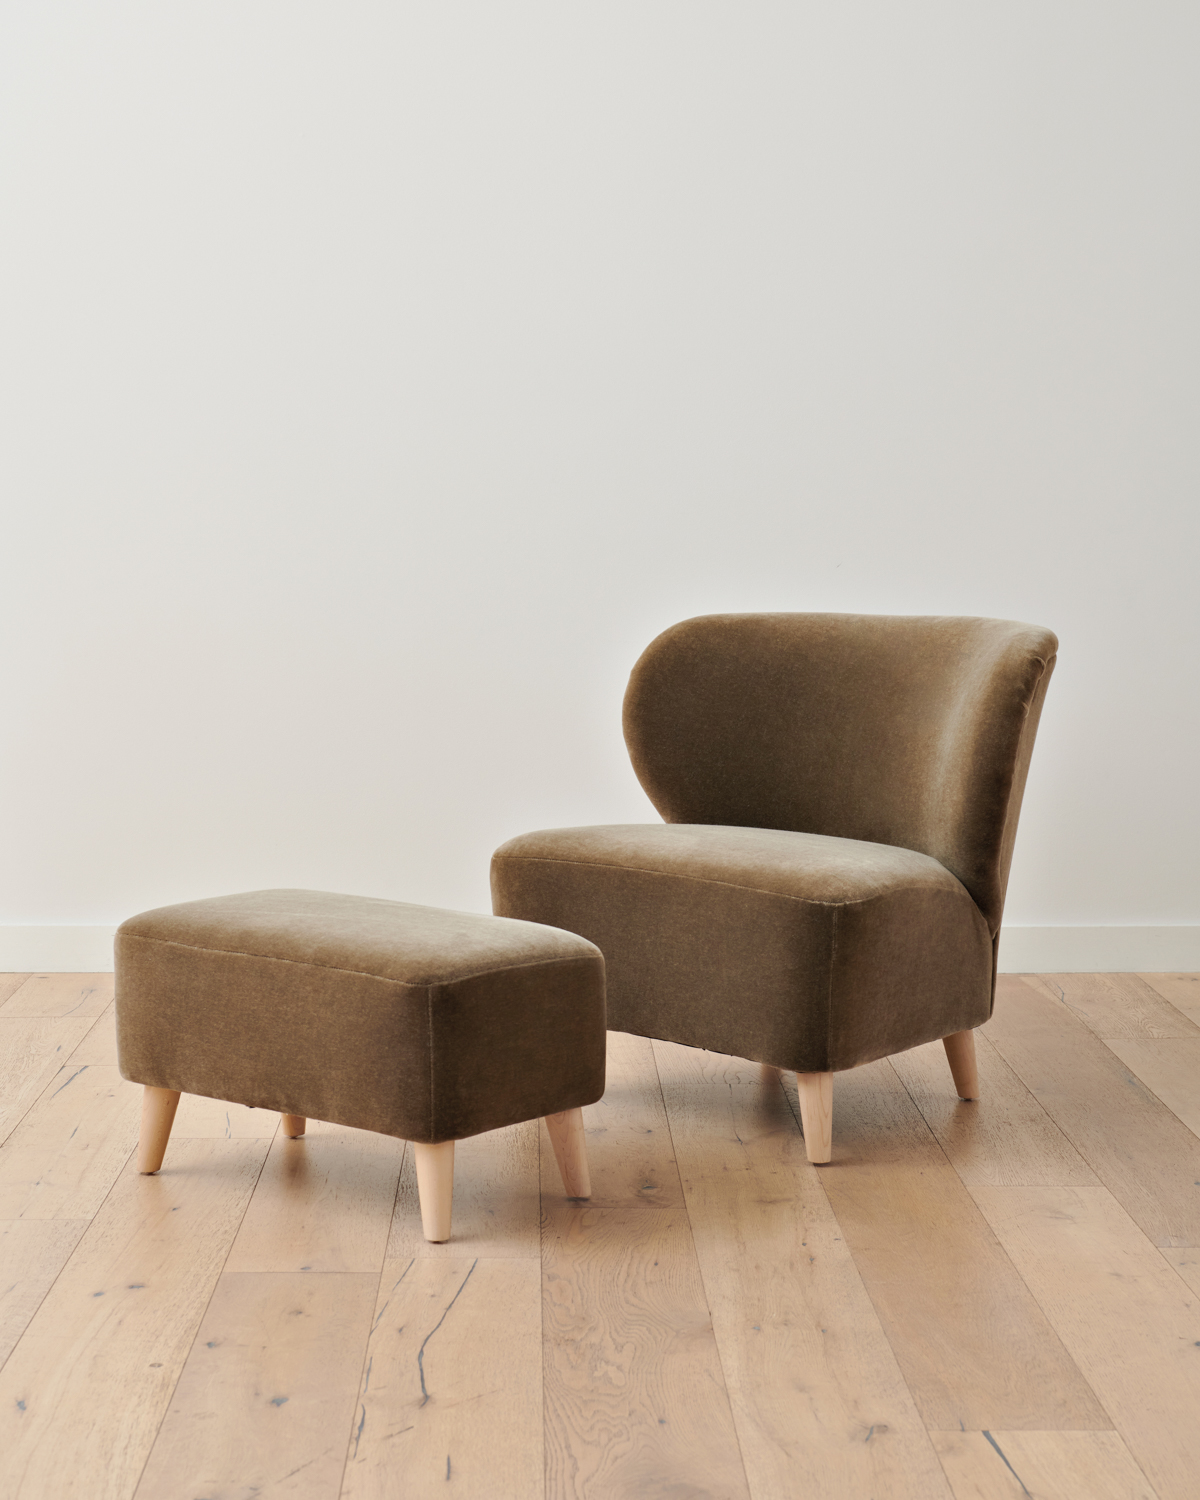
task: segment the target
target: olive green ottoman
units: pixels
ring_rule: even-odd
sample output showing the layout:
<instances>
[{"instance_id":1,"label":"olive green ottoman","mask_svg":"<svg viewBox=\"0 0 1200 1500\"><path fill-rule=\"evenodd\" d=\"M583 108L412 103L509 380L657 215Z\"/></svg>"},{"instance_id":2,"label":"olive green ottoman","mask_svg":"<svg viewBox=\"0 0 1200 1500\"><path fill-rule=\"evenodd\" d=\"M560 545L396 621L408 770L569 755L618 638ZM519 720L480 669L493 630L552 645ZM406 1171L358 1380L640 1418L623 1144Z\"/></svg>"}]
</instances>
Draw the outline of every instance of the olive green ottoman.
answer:
<instances>
[{"instance_id":1,"label":"olive green ottoman","mask_svg":"<svg viewBox=\"0 0 1200 1500\"><path fill-rule=\"evenodd\" d=\"M590 1196L580 1108L603 1095L605 1076L604 958L590 941L546 925L374 899L307 891L267 890L164 907L133 917L117 930L115 949L117 1034L122 1076L145 1086L138 1170L152 1174L161 1166L179 1097L186 1092L281 1112L285 1135L302 1136L307 1117L392 1135L413 1142L424 1231L433 1242L449 1239L455 1140L541 1116L546 1118L567 1195Z\"/></svg>"}]
</instances>

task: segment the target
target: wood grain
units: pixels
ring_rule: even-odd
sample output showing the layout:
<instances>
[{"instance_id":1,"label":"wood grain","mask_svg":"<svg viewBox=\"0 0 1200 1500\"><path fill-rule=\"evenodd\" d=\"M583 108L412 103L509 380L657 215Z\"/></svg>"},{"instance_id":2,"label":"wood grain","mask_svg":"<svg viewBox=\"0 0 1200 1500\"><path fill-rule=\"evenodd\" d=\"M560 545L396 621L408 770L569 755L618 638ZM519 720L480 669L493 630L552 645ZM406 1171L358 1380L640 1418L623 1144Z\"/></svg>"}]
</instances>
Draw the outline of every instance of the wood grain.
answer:
<instances>
[{"instance_id":1,"label":"wood grain","mask_svg":"<svg viewBox=\"0 0 1200 1500\"><path fill-rule=\"evenodd\" d=\"M182 1139L272 1139L279 1127L280 1117L276 1112L191 1094L182 1094L171 1133L171 1141Z\"/></svg>"},{"instance_id":2,"label":"wood grain","mask_svg":"<svg viewBox=\"0 0 1200 1500\"><path fill-rule=\"evenodd\" d=\"M88 1220L0 1221L0 1367L4 1364L88 1226Z\"/></svg>"},{"instance_id":3,"label":"wood grain","mask_svg":"<svg viewBox=\"0 0 1200 1500\"><path fill-rule=\"evenodd\" d=\"M1200 1246L1200 1140L1065 1006L1016 976L999 976L996 1011L987 1028L988 1037L1111 1192L1158 1246Z\"/></svg>"},{"instance_id":4,"label":"wood grain","mask_svg":"<svg viewBox=\"0 0 1200 1500\"><path fill-rule=\"evenodd\" d=\"M1195 1500L1200 1453L1200 1305L1105 1188L980 1188L973 1189L981 1208L1092 1385L1161 1500Z\"/></svg>"},{"instance_id":5,"label":"wood grain","mask_svg":"<svg viewBox=\"0 0 1200 1500\"><path fill-rule=\"evenodd\" d=\"M794 1494L821 1500L878 1494L892 1500L934 1500L949 1493L923 1424L821 1186L820 1171L810 1164L777 1073L763 1075L757 1065L659 1041L654 1047L692 1229L752 1496L765 1500Z\"/></svg>"},{"instance_id":6,"label":"wood grain","mask_svg":"<svg viewBox=\"0 0 1200 1500\"><path fill-rule=\"evenodd\" d=\"M1179 1010L1194 1023L1200 1027L1200 975L1181 973L1149 973L1137 975Z\"/></svg>"},{"instance_id":7,"label":"wood grain","mask_svg":"<svg viewBox=\"0 0 1200 1500\"><path fill-rule=\"evenodd\" d=\"M1157 1500L1153 1491L1117 1432L1036 1432L1020 1431L988 1433L936 1432L931 1435L957 1500L1096 1500Z\"/></svg>"},{"instance_id":8,"label":"wood grain","mask_svg":"<svg viewBox=\"0 0 1200 1500\"><path fill-rule=\"evenodd\" d=\"M541 1278L538 1263L527 1258L414 1257L385 1264L351 1436L343 1491L344 1500L390 1500L398 1494L396 1476L402 1474L405 1500L457 1495L490 1500L530 1500L543 1494L543 1440L541 1371Z\"/></svg>"},{"instance_id":9,"label":"wood grain","mask_svg":"<svg viewBox=\"0 0 1200 1500\"><path fill-rule=\"evenodd\" d=\"M747 1497L748 1490L649 1041L621 1033L609 1033L608 1091L601 1102L584 1110L593 1197L586 1204L565 1200L551 1152L542 1155L544 1384L546 1415L546 1500L587 1497L622 1500L653 1495Z\"/></svg>"},{"instance_id":10,"label":"wood grain","mask_svg":"<svg viewBox=\"0 0 1200 1500\"><path fill-rule=\"evenodd\" d=\"M233 1245L226 1269L230 1272L374 1272L377 1276L383 1264L405 1143L395 1138L311 1120L306 1136L297 1141L276 1134L255 1194ZM271 1116L273 1130L279 1116Z\"/></svg>"},{"instance_id":11,"label":"wood grain","mask_svg":"<svg viewBox=\"0 0 1200 1500\"><path fill-rule=\"evenodd\" d=\"M7 1138L50 1082L89 1029L89 1020L82 1018L61 1019L34 1017L0 1018L0 1143Z\"/></svg>"},{"instance_id":12,"label":"wood grain","mask_svg":"<svg viewBox=\"0 0 1200 1500\"><path fill-rule=\"evenodd\" d=\"M77 1065L83 1063L117 1066L118 1062L115 1023L115 1004L110 1004L95 1020L85 1035L71 1053L68 1060Z\"/></svg>"},{"instance_id":13,"label":"wood grain","mask_svg":"<svg viewBox=\"0 0 1200 1500\"><path fill-rule=\"evenodd\" d=\"M980 1030L975 1033L982 1098L969 1104L958 1099L947 1085L947 1066L942 1043L935 1042L895 1056L889 1060L963 1182L1002 1185L1069 1184L1096 1185L1095 1174Z\"/></svg>"},{"instance_id":14,"label":"wood grain","mask_svg":"<svg viewBox=\"0 0 1200 1500\"><path fill-rule=\"evenodd\" d=\"M1121 1060L1195 1135L1200 1136L1200 1037L1168 1040L1119 1038L1108 1039L1107 1045Z\"/></svg>"},{"instance_id":15,"label":"wood grain","mask_svg":"<svg viewBox=\"0 0 1200 1500\"><path fill-rule=\"evenodd\" d=\"M28 973L20 973L9 972L0 974L0 1007L32 976Z\"/></svg>"},{"instance_id":16,"label":"wood grain","mask_svg":"<svg viewBox=\"0 0 1200 1500\"><path fill-rule=\"evenodd\" d=\"M413 1153L405 1152L387 1250L387 1259L406 1261L413 1256L458 1260L464 1257L540 1259L540 1202L539 1121L533 1120L456 1142L452 1241L441 1245L426 1241L422 1231Z\"/></svg>"},{"instance_id":17,"label":"wood grain","mask_svg":"<svg viewBox=\"0 0 1200 1500\"><path fill-rule=\"evenodd\" d=\"M30 976L0 1009L0 1017L98 1017L113 1000L114 977L112 973L91 974L35 974Z\"/></svg>"},{"instance_id":18,"label":"wood grain","mask_svg":"<svg viewBox=\"0 0 1200 1500\"><path fill-rule=\"evenodd\" d=\"M887 1061L837 1075L838 1120L833 1163L820 1178L922 1416L930 1429L1093 1429L1112 1424L1001 1247Z\"/></svg>"},{"instance_id":19,"label":"wood grain","mask_svg":"<svg viewBox=\"0 0 1200 1500\"><path fill-rule=\"evenodd\" d=\"M37 1218L89 1219L95 1215L134 1149L137 1139L141 1089L122 1080L115 1067L70 1062L61 1067L43 1094L0 1149L0 1219Z\"/></svg>"},{"instance_id":20,"label":"wood grain","mask_svg":"<svg viewBox=\"0 0 1200 1500\"><path fill-rule=\"evenodd\" d=\"M355 1398L379 1280L372 1274L260 1274L221 1275L167 1411L136 1494L142 1500L197 1496L214 1497L287 1496L299 1500L338 1500Z\"/></svg>"},{"instance_id":21,"label":"wood grain","mask_svg":"<svg viewBox=\"0 0 1200 1500\"><path fill-rule=\"evenodd\" d=\"M50 1495L85 1493L89 1500L127 1500L132 1495L261 1166L266 1143L190 1141L176 1150L173 1169L147 1179L128 1165L0 1373L0 1492L9 1500L45 1500Z\"/></svg>"},{"instance_id":22,"label":"wood grain","mask_svg":"<svg viewBox=\"0 0 1200 1500\"><path fill-rule=\"evenodd\" d=\"M1200 1039L1200 1028L1137 975L1112 973L1108 974L1069 974L1025 976L1026 982L1064 1004L1096 1035L1104 1039L1126 1037L1156 1038L1189 1037Z\"/></svg>"}]
</instances>

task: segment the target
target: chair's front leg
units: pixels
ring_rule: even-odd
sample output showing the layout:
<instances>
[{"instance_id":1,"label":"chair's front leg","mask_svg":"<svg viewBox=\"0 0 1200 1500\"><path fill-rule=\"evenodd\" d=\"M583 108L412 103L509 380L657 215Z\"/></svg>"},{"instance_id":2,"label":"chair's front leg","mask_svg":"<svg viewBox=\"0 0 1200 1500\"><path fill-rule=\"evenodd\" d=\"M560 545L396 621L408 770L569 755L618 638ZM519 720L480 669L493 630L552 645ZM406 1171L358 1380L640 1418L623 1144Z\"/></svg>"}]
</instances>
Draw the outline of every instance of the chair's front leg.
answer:
<instances>
[{"instance_id":1,"label":"chair's front leg","mask_svg":"<svg viewBox=\"0 0 1200 1500\"><path fill-rule=\"evenodd\" d=\"M590 1180L581 1107L544 1117L567 1198L588 1199L591 1195Z\"/></svg>"},{"instance_id":2,"label":"chair's front leg","mask_svg":"<svg viewBox=\"0 0 1200 1500\"><path fill-rule=\"evenodd\" d=\"M979 1082L973 1030L968 1030L945 1036L943 1042L957 1092L961 1099L970 1101L979 1099Z\"/></svg>"},{"instance_id":3,"label":"chair's front leg","mask_svg":"<svg viewBox=\"0 0 1200 1500\"><path fill-rule=\"evenodd\" d=\"M831 1160L832 1140L832 1100L833 1072L797 1073L797 1079L802 1128L808 1160L815 1164L826 1164Z\"/></svg>"},{"instance_id":4,"label":"chair's front leg","mask_svg":"<svg viewBox=\"0 0 1200 1500\"><path fill-rule=\"evenodd\" d=\"M426 1239L434 1243L442 1243L450 1239L451 1227L455 1144L453 1140L434 1144L413 1142L414 1155L423 1228Z\"/></svg>"},{"instance_id":5,"label":"chair's front leg","mask_svg":"<svg viewBox=\"0 0 1200 1500\"><path fill-rule=\"evenodd\" d=\"M281 1126L283 1135L287 1138L294 1139L304 1136L306 1129L306 1117L288 1114L281 1114Z\"/></svg>"},{"instance_id":6,"label":"chair's front leg","mask_svg":"<svg viewBox=\"0 0 1200 1500\"><path fill-rule=\"evenodd\" d=\"M180 1091L146 1085L144 1089L137 1157L138 1172L147 1175L157 1173L161 1166L181 1095Z\"/></svg>"}]
</instances>

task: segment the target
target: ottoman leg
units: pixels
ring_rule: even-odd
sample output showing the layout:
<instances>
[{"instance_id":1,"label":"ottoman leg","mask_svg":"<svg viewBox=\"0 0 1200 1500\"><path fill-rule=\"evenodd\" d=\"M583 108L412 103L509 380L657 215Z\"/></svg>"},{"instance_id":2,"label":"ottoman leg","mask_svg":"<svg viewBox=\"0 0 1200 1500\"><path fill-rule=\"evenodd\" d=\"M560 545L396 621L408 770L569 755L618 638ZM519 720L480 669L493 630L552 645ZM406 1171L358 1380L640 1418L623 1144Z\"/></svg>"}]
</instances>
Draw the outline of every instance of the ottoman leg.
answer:
<instances>
[{"instance_id":1,"label":"ottoman leg","mask_svg":"<svg viewBox=\"0 0 1200 1500\"><path fill-rule=\"evenodd\" d=\"M306 1129L306 1117L288 1114L283 1114L281 1118L282 1132L285 1137L294 1139L304 1136Z\"/></svg>"},{"instance_id":2,"label":"ottoman leg","mask_svg":"<svg viewBox=\"0 0 1200 1500\"><path fill-rule=\"evenodd\" d=\"M451 1226L455 1142L451 1140L435 1144L413 1143L414 1154L423 1229L426 1239L434 1244L450 1240Z\"/></svg>"},{"instance_id":3,"label":"ottoman leg","mask_svg":"<svg viewBox=\"0 0 1200 1500\"><path fill-rule=\"evenodd\" d=\"M138 1171L142 1174L153 1174L160 1170L181 1094L177 1091L147 1085L144 1090L137 1158Z\"/></svg>"},{"instance_id":4,"label":"ottoman leg","mask_svg":"<svg viewBox=\"0 0 1200 1500\"><path fill-rule=\"evenodd\" d=\"M581 1107L544 1117L567 1198L586 1199L591 1197L590 1180Z\"/></svg>"}]
</instances>

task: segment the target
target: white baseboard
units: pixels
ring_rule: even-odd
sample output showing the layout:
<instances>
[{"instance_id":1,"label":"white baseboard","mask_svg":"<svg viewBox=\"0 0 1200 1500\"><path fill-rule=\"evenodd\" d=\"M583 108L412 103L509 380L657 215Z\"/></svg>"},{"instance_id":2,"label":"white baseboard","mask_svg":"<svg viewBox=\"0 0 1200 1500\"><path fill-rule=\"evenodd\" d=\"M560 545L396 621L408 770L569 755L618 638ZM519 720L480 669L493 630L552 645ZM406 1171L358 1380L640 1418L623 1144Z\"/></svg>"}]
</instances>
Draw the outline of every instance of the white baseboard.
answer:
<instances>
[{"instance_id":1,"label":"white baseboard","mask_svg":"<svg viewBox=\"0 0 1200 1500\"><path fill-rule=\"evenodd\" d=\"M116 926L67 926L34 925L30 926L0 926L0 972L111 972L113 968L113 942Z\"/></svg>"},{"instance_id":2,"label":"white baseboard","mask_svg":"<svg viewBox=\"0 0 1200 1500\"><path fill-rule=\"evenodd\" d=\"M1114 972L1200 972L1200 926L1121 926L1041 927L1004 926L1000 947L1000 971L1006 973ZM112 945L115 926L0 926L0 972L107 972L113 969Z\"/></svg>"},{"instance_id":3,"label":"white baseboard","mask_svg":"<svg viewBox=\"0 0 1200 1500\"><path fill-rule=\"evenodd\" d=\"M1062 927L1006 926L1002 930L999 952L999 968L1002 973L1129 972L1200 972L1200 926L1101 926Z\"/></svg>"}]
</instances>

